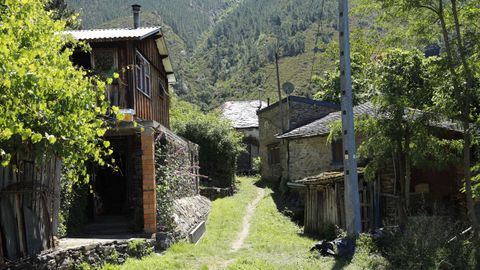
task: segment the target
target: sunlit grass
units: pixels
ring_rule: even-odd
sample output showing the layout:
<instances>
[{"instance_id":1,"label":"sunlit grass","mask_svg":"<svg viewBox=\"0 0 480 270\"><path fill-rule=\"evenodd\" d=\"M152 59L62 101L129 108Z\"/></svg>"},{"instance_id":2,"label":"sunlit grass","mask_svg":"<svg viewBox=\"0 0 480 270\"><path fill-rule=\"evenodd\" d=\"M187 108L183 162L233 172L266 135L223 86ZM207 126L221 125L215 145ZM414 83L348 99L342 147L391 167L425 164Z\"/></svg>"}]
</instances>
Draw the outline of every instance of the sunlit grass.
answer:
<instances>
[{"instance_id":1,"label":"sunlit grass","mask_svg":"<svg viewBox=\"0 0 480 270\"><path fill-rule=\"evenodd\" d=\"M302 229L278 211L272 197L272 191L266 187L264 197L260 202L252 218L249 234L242 248L235 252L231 252L231 246L240 231L247 206L257 195L256 178L239 177L240 190L235 196L214 201L207 223L207 232L199 244L195 245L183 242L175 244L162 255L152 255L141 260L129 259L123 266L106 266L105 269L236 269L240 270L255 269L341 269L346 266L350 269L363 269L354 264L347 265L346 261L339 261L332 258L320 258L309 253L309 249L317 240L302 235Z\"/></svg>"}]
</instances>

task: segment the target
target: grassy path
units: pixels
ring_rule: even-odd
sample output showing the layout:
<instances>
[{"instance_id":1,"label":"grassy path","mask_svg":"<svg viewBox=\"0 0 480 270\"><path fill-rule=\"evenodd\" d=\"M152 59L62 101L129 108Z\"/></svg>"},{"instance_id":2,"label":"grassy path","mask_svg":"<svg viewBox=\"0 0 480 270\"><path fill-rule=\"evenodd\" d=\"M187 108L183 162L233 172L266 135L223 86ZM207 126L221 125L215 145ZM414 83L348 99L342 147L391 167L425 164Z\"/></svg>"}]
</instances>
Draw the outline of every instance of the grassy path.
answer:
<instances>
[{"instance_id":1,"label":"grassy path","mask_svg":"<svg viewBox=\"0 0 480 270\"><path fill-rule=\"evenodd\" d=\"M301 236L301 229L280 213L278 211L272 197L272 191L267 188L260 188L255 185L257 179L240 177L240 190L235 196L214 201L207 223L207 232L199 244L195 245L183 242L175 244L161 256L155 254L141 260L130 259L123 266L108 266L104 269L334 269L339 267L333 258L314 258L307 251L316 240ZM245 233L245 223L247 228Z\"/></svg>"},{"instance_id":2,"label":"grassy path","mask_svg":"<svg viewBox=\"0 0 480 270\"><path fill-rule=\"evenodd\" d=\"M258 188L257 196L254 201L251 202L247 207L246 213L243 219L243 228L241 232L239 233L238 237L232 245L231 250L234 252L238 251L244 244L245 240L247 237L249 233L250 227L250 222L255 211L260 201L263 197L265 192L263 188Z\"/></svg>"}]
</instances>

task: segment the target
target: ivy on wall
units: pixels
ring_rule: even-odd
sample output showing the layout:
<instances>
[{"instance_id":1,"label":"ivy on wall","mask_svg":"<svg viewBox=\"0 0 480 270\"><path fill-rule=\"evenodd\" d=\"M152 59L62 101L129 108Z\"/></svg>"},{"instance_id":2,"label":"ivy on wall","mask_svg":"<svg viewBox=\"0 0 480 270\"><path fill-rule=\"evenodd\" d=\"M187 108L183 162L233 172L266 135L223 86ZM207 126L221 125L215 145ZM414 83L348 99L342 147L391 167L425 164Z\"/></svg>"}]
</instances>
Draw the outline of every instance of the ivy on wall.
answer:
<instances>
[{"instance_id":1,"label":"ivy on wall","mask_svg":"<svg viewBox=\"0 0 480 270\"><path fill-rule=\"evenodd\" d=\"M173 210L173 204L175 199L198 195L198 161L198 147L191 143L175 139L163 134L156 140L155 147L155 159L156 181L158 229L163 232L169 232L174 229Z\"/></svg>"}]
</instances>

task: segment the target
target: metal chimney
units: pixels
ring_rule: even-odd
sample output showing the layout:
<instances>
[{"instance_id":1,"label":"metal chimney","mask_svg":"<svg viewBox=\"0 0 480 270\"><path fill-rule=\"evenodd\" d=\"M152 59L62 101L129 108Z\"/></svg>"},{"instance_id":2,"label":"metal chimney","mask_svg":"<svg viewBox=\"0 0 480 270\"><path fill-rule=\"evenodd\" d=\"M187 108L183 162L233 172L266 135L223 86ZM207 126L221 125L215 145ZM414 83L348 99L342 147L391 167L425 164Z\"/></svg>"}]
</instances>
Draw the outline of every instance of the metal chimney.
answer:
<instances>
[{"instance_id":1,"label":"metal chimney","mask_svg":"<svg viewBox=\"0 0 480 270\"><path fill-rule=\"evenodd\" d=\"M140 24L140 18L139 14L141 6L137 4L133 4L135 5L132 5L133 17L134 25L134 29L135 29L139 28Z\"/></svg>"}]
</instances>

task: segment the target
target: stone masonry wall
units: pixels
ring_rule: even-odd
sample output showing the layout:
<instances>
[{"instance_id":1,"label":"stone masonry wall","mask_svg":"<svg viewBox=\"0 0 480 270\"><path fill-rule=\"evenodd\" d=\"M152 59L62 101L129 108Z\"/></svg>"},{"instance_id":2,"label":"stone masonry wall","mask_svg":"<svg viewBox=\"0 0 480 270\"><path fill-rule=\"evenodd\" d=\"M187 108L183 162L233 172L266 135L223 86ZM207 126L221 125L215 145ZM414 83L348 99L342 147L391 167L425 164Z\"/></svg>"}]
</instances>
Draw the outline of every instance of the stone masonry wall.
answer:
<instances>
[{"instance_id":1,"label":"stone masonry wall","mask_svg":"<svg viewBox=\"0 0 480 270\"><path fill-rule=\"evenodd\" d=\"M197 196L182 198L174 201L174 209L173 214L174 230L170 232L161 232L157 233L157 244L160 250L166 249L175 242L188 239L189 233L198 225L207 219L211 206L211 201L202 196L198 195ZM159 231L163 228L159 227Z\"/></svg>"},{"instance_id":2,"label":"stone masonry wall","mask_svg":"<svg viewBox=\"0 0 480 270\"><path fill-rule=\"evenodd\" d=\"M320 137L316 137L304 138L292 140L289 141L290 160L289 169L289 180L294 181L310 176L316 175L339 167L332 164L332 149L330 143L327 142L327 137Z\"/></svg>"},{"instance_id":3,"label":"stone masonry wall","mask_svg":"<svg viewBox=\"0 0 480 270\"><path fill-rule=\"evenodd\" d=\"M282 134L280 117L280 107L274 105L259 112L259 128L260 156L262 161L261 170L261 174L264 179L271 182L277 182L281 180L287 180L289 176L288 169L288 165L287 144L285 140L276 139L276 136ZM334 108L290 100L287 107L285 102L283 105L283 118L285 131L291 130L320 118L330 113L339 110ZM279 144L280 148L280 164L268 165L268 146L273 144Z\"/></svg>"},{"instance_id":4,"label":"stone masonry wall","mask_svg":"<svg viewBox=\"0 0 480 270\"><path fill-rule=\"evenodd\" d=\"M127 258L132 257L139 258L153 252L154 240L150 239L146 240L142 239L131 239L129 240L120 240L87 245L74 248L51 250L17 263L7 266L7 269L27 269L48 270L59 269L64 270L85 269L80 267L86 264L92 269L98 269L107 263L114 264L123 264Z\"/></svg>"}]
</instances>

